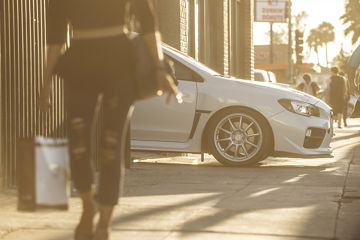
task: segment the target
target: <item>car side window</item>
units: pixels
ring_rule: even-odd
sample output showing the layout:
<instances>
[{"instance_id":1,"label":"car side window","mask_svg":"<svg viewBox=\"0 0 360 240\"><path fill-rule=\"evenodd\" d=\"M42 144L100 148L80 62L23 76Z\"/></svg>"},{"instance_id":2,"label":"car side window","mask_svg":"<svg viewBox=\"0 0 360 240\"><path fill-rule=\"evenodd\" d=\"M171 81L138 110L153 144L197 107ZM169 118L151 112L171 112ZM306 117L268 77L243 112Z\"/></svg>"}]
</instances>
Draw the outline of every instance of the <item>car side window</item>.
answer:
<instances>
[{"instance_id":1,"label":"car side window","mask_svg":"<svg viewBox=\"0 0 360 240\"><path fill-rule=\"evenodd\" d=\"M192 71L186 67L182 64L176 61L174 61L174 63L175 75L178 80L181 80L192 81L193 79Z\"/></svg>"},{"instance_id":2,"label":"car side window","mask_svg":"<svg viewBox=\"0 0 360 240\"><path fill-rule=\"evenodd\" d=\"M178 61L168 56L167 57L168 59L173 62L174 66L173 64L176 79L178 80L189 81L198 81L202 78L200 77L198 77L200 79L197 79L198 73L197 75L194 71L193 71Z\"/></svg>"}]
</instances>

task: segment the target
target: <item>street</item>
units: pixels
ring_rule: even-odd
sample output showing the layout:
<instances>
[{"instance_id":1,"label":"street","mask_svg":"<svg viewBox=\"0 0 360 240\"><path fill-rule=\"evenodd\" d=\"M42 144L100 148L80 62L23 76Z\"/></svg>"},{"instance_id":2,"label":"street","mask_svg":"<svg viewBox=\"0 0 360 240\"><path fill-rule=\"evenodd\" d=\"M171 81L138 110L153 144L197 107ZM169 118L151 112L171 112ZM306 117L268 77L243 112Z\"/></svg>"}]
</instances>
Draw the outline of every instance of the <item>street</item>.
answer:
<instances>
[{"instance_id":1,"label":"street","mask_svg":"<svg viewBox=\"0 0 360 240\"><path fill-rule=\"evenodd\" d=\"M348 128L336 129L332 145L335 154L335 158L305 159L269 158L254 167L239 168L222 166L212 157L207 155L204 163L200 162L200 155L191 154L179 155L162 153L158 154L137 152L132 153L136 160L131 169L126 170L126 181L123 198L114 215L112 239L130 240L135 239L167 240L184 239L227 239L265 240L280 239L288 240L301 239L360 239L360 119L350 119ZM16 195L13 190L0 195L0 239L5 240L49 240L72 239L73 231L81 211L81 206L78 198L70 198L70 211L60 212L42 211L34 213L21 213L16 211Z\"/></svg>"}]
</instances>

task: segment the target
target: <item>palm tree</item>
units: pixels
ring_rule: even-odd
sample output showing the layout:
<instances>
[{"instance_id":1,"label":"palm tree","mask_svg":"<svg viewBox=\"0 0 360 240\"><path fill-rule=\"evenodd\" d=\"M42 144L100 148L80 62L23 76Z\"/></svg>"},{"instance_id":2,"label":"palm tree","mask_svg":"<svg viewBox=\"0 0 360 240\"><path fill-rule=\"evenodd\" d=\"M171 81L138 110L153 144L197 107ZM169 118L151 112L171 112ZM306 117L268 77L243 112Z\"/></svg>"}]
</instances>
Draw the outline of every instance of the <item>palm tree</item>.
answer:
<instances>
[{"instance_id":1,"label":"palm tree","mask_svg":"<svg viewBox=\"0 0 360 240\"><path fill-rule=\"evenodd\" d=\"M343 45L340 50L338 55L334 57L333 61L332 62L337 65L340 69L344 70L345 68L345 66L349 58L350 54L345 52L343 48Z\"/></svg>"},{"instance_id":2,"label":"palm tree","mask_svg":"<svg viewBox=\"0 0 360 240\"><path fill-rule=\"evenodd\" d=\"M320 35L321 35L318 29L311 29L309 34L306 40L307 43L310 48L310 50L313 49L317 55L318 64L320 67L319 55L318 50L322 43L320 39Z\"/></svg>"},{"instance_id":3,"label":"palm tree","mask_svg":"<svg viewBox=\"0 0 360 240\"><path fill-rule=\"evenodd\" d=\"M318 27L318 29L320 33L320 37L321 43L325 45L326 55L326 60L327 66L329 65L328 62L328 44L329 42L333 42L335 38L334 30L334 26L330 23L326 22L322 22Z\"/></svg>"},{"instance_id":4,"label":"palm tree","mask_svg":"<svg viewBox=\"0 0 360 240\"><path fill-rule=\"evenodd\" d=\"M349 35L351 33L353 34L352 39L352 44L356 43L360 37L360 0L348 0L348 1L345 6L345 14L340 17L343 21L344 26L345 25L349 25L345 30L345 35Z\"/></svg>"},{"instance_id":5,"label":"palm tree","mask_svg":"<svg viewBox=\"0 0 360 240\"><path fill-rule=\"evenodd\" d=\"M283 27L272 32L273 42L274 45L286 44L287 42L287 33L285 29ZM269 37L271 34L270 30L269 32L266 33Z\"/></svg>"},{"instance_id":6,"label":"palm tree","mask_svg":"<svg viewBox=\"0 0 360 240\"><path fill-rule=\"evenodd\" d=\"M298 14L293 16L294 20L294 27L302 32L304 32L305 28L306 25L305 25L304 21L308 18L308 14L304 11L303 11Z\"/></svg>"}]
</instances>

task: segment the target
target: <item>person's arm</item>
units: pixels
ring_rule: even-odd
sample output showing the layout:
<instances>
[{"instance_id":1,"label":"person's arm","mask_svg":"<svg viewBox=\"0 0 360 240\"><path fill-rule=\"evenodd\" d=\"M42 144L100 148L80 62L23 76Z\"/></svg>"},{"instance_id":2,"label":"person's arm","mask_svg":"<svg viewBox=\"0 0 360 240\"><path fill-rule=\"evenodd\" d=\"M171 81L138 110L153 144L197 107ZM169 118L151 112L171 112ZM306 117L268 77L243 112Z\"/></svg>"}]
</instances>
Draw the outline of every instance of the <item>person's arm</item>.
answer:
<instances>
[{"instance_id":1,"label":"person's arm","mask_svg":"<svg viewBox=\"0 0 360 240\"><path fill-rule=\"evenodd\" d=\"M315 93L317 93L320 89L319 85L315 82L313 82Z\"/></svg>"},{"instance_id":2,"label":"person's arm","mask_svg":"<svg viewBox=\"0 0 360 240\"><path fill-rule=\"evenodd\" d=\"M182 102L182 97L173 80L166 70L165 66L163 65L164 55L161 46L161 37L159 31L154 33L149 33L144 35L144 40L147 46L150 51L153 58L155 67L157 70L157 80L160 91L159 90L158 95L162 95L163 92L167 92L168 96L166 102L168 103L173 95L175 97L176 101L180 103Z\"/></svg>"},{"instance_id":3,"label":"person's arm","mask_svg":"<svg viewBox=\"0 0 360 240\"><path fill-rule=\"evenodd\" d=\"M45 111L45 112L49 110L51 106L50 100L50 96L52 85L52 78L54 67L55 67L58 60L61 55L63 45L57 44L51 44L46 46L46 62L45 64L43 84L40 94L39 100L39 104L40 110Z\"/></svg>"},{"instance_id":4,"label":"person's arm","mask_svg":"<svg viewBox=\"0 0 360 240\"><path fill-rule=\"evenodd\" d=\"M301 83L303 82L299 83L296 87L297 90L302 91L303 89L303 83Z\"/></svg>"},{"instance_id":5,"label":"person's arm","mask_svg":"<svg viewBox=\"0 0 360 240\"><path fill-rule=\"evenodd\" d=\"M325 101L326 103L330 103L330 84L331 80L329 79L328 78L326 87L325 92Z\"/></svg>"},{"instance_id":6,"label":"person's arm","mask_svg":"<svg viewBox=\"0 0 360 240\"><path fill-rule=\"evenodd\" d=\"M347 79L343 78L344 92L344 99L347 100L349 99L349 95L347 94L349 94L349 90L347 85L348 85L346 80Z\"/></svg>"},{"instance_id":7,"label":"person's arm","mask_svg":"<svg viewBox=\"0 0 360 240\"><path fill-rule=\"evenodd\" d=\"M173 96L179 104L182 102L182 98L181 94L177 88L172 78L167 72L163 64L164 56L161 45L161 35L158 29L157 20L154 13L154 9L151 0L132 0L135 5L135 12L141 26L141 30L146 46L147 46L152 57L157 71L157 79L159 90L160 88L159 95L161 95L163 91L168 93L167 101L168 103Z\"/></svg>"}]
</instances>

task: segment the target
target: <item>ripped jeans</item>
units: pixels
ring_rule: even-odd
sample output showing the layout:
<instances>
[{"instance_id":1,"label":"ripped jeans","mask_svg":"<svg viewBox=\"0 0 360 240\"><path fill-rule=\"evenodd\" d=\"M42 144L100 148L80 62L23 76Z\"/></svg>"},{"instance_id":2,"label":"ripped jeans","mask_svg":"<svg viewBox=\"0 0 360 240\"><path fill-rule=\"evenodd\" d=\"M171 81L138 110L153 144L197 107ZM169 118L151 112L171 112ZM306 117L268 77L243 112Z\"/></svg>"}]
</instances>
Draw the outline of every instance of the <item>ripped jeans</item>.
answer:
<instances>
[{"instance_id":1,"label":"ripped jeans","mask_svg":"<svg viewBox=\"0 0 360 240\"><path fill-rule=\"evenodd\" d=\"M102 117L100 147L100 172L99 187L96 196L96 200L103 205L116 205L118 200L123 181L125 159L125 151L126 135L133 107L134 97L134 88L130 77L119 80L104 80L94 81L94 78L74 81L65 80L65 97L68 116L69 143L71 174L75 188L80 192L89 192L93 183L93 174L91 162L91 137L92 125L95 110L100 93L102 97Z\"/></svg>"}]
</instances>

